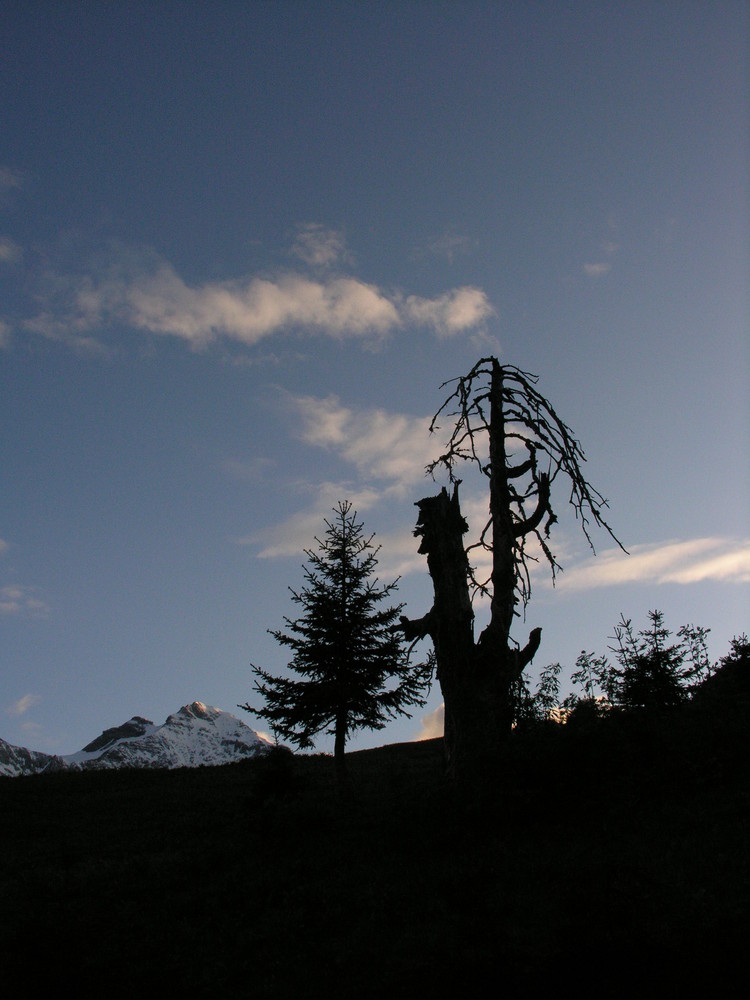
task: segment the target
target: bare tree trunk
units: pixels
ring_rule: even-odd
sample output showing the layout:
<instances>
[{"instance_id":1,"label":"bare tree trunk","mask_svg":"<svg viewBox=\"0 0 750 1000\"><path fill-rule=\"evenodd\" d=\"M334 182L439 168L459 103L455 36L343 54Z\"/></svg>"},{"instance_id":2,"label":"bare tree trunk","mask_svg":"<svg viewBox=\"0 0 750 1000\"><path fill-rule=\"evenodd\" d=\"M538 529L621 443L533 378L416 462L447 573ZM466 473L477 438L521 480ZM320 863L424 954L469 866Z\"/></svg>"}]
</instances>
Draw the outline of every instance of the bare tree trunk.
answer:
<instances>
[{"instance_id":1,"label":"bare tree trunk","mask_svg":"<svg viewBox=\"0 0 750 1000\"><path fill-rule=\"evenodd\" d=\"M337 789L340 796L344 798L348 796L350 788L348 771L346 761L345 749L347 733L346 726L346 716L336 718L334 744L334 766Z\"/></svg>"},{"instance_id":2,"label":"bare tree trunk","mask_svg":"<svg viewBox=\"0 0 750 1000\"><path fill-rule=\"evenodd\" d=\"M484 778L499 765L502 747L512 726L511 685L538 647L541 630L535 630L529 647L522 653L508 647L507 636L501 629L485 630L480 644L475 644L467 558L462 538L468 527L461 514L456 484L451 498L444 488L439 496L422 499L417 505L420 511L415 534L422 536L419 551L427 555L435 595L433 608L423 619L412 621L402 617L402 627L407 638L431 636L435 649L438 679L445 701L445 752L448 777L463 785L475 778Z\"/></svg>"},{"instance_id":3,"label":"bare tree trunk","mask_svg":"<svg viewBox=\"0 0 750 1000\"><path fill-rule=\"evenodd\" d=\"M432 610L419 622L402 621L407 638L430 635L433 641L437 664L437 676L445 702L445 720L444 737L448 776L459 781L482 762L476 758L491 757L500 740L500 727L494 711L496 701L486 689L489 674L479 668L473 628L474 618L469 589L468 562L463 543L463 534L469 529L461 514L457 485L451 498L444 488L438 496L422 499L417 505L420 511L415 533L423 538L418 551L426 555L435 595Z\"/></svg>"},{"instance_id":4,"label":"bare tree trunk","mask_svg":"<svg viewBox=\"0 0 750 1000\"><path fill-rule=\"evenodd\" d=\"M438 677L445 700L445 741L449 774L461 782L498 763L513 721L511 688L540 645L541 629L533 629L523 650L510 637L519 602L526 608L531 592L530 564L537 557L525 547L531 542L544 555L554 576L559 567L546 539L556 519L550 503L551 484L561 472L572 487L569 498L589 542L589 518L615 538L601 513L607 501L587 483L580 466L585 459L579 443L545 398L535 390L536 377L512 366L502 366L495 357L482 358L467 375L451 381L455 387L429 423L434 432L442 415L455 422L444 452L426 468L430 474L443 467L455 485L452 498L444 488L439 496L420 500L416 534L422 538L419 551L426 554L435 594L433 609L419 621L401 620L406 637L433 637ZM492 567L488 580L477 580L461 540L468 527L460 512L455 466L465 460L489 480L489 519L470 549L491 553ZM491 597L490 621L474 642L471 590ZM524 448L528 456L519 462L515 455Z\"/></svg>"}]
</instances>

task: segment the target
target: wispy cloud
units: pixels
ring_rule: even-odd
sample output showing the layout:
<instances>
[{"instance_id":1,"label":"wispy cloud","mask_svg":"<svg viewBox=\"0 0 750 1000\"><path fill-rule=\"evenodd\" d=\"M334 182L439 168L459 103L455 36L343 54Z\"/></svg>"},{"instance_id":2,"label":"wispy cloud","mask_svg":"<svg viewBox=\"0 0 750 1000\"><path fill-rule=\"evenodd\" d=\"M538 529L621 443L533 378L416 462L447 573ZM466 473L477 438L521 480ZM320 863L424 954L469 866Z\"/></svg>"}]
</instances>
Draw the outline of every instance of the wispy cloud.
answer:
<instances>
[{"instance_id":1,"label":"wispy cloud","mask_svg":"<svg viewBox=\"0 0 750 1000\"><path fill-rule=\"evenodd\" d=\"M471 240L466 236L453 231L448 231L443 234L428 241L425 245L415 248L412 252L412 257L419 258L428 256L441 257L448 260L452 265L455 256L467 254L470 250L472 245Z\"/></svg>"},{"instance_id":2,"label":"wispy cloud","mask_svg":"<svg viewBox=\"0 0 750 1000\"><path fill-rule=\"evenodd\" d=\"M308 444L331 452L352 468L352 479L303 487L313 498L303 511L280 524L240 540L243 544L261 545L260 556L267 558L299 554L320 528L321 520L340 499L350 499L360 513L390 501L412 500L440 489L425 476L425 468L443 449L441 433L429 434L430 418L388 411L381 408L361 409L343 404L337 396L317 397L288 395L288 404L295 417L294 424L298 436ZM377 536L382 548L382 572L395 576L425 572L425 561L413 536L413 523L408 523L400 530ZM470 540L477 539L488 518L488 499L484 483L466 485L462 493L462 510L470 525ZM472 553L472 562L481 578L490 574L489 556L481 549Z\"/></svg>"},{"instance_id":3,"label":"wispy cloud","mask_svg":"<svg viewBox=\"0 0 750 1000\"><path fill-rule=\"evenodd\" d=\"M50 312L40 314L24 323L24 328L41 335L50 340L63 343L77 354L82 355L105 357L111 354L111 350L104 342L89 334L76 332L82 329L88 329L90 324L76 321L59 320Z\"/></svg>"},{"instance_id":4,"label":"wispy cloud","mask_svg":"<svg viewBox=\"0 0 750 1000\"><path fill-rule=\"evenodd\" d=\"M595 261L583 264L583 271L589 278L596 279L604 277L611 271L612 261L619 249L619 244L616 239L618 227L614 214L610 213L607 217L606 222L607 236L599 243Z\"/></svg>"},{"instance_id":5,"label":"wispy cloud","mask_svg":"<svg viewBox=\"0 0 750 1000\"><path fill-rule=\"evenodd\" d=\"M719 582L744 584L750 582L750 539L737 539L717 537L708 537L682 541L673 541L657 544L630 547L630 555L626 555L618 549L611 549L571 567L558 577L558 588L563 592L567 590L583 590L632 583L665 584L671 583L688 584L711 580Z\"/></svg>"},{"instance_id":6,"label":"wispy cloud","mask_svg":"<svg viewBox=\"0 0 750 1000\"><path fill-rule=\"evenodd\" d=\"M446 293L434 299L427 299L412 295L406 299L404 312L408 318L419 325L430 327L442 338L482 327L485 322L494 315L495 311L484 292L479 288L463 287Z\"/></svg>"},{"instance_id":7,"label":"wispy cloud","mask_svg":"<svg viewBox=\"0 0 750 1000\"><path fill-rule=\"evenodd\" d=\"M599 278L605 276L611 269L611 264L608 262L597 262L595 263L585 263L583 266L584 271L588 277L595 278Z\"/></svg>"},{"instance_id":8,"label":"wispy cloud","mask_svg":"<svg viewBox=\"0 0 750 1000\"><path fill-rule=\"evenodd\" d=\"M19 189L22 187L23 176L20 172L6 166L0 166L0 194L8 190Z\"/></svg>"},{"instance_id":9,"label":"wispy cloud","mask_svg":"<svg viewBox=\"0 0 750 1000\"><path fill-rule=\"evenodd\" d=\"M29 693L12 703L6 710L6 714L16 717L20 717L41 701L40 696Z\"/></svg>"},{"instance_id":10,"label":"wispy cloud","mask_svg":"<svg viewBox=\"0 0 750 1000\"><path fill-rule=\"evenodd\" d=\"M35 588L17 584L0 586L0 615L21 615L40 616L47 613L48 607L36 594Z\"/></svg>"},{"instance_id":11,"label":"wispy cloud","mask_svg":"<svg viewBox=\"0 0 750 1000\"><path fill-rule=\"evenodd\" d=\"M390 500L400 500L424 478L424 469L439 444L429 433L429 418L389 412L381 408L361 409L344 405L334 394L325 398L290 395L287 399L289 409L294 415L295 433L310 446L332 452L351 468L351 477L316 484L298 483L296 488L304 499L304 509L280 523L238 539L239 543L257 547L259 558L299 556L321 530L323 518L329 517L339 500L348 499L360 515ZM424 557L418 555L410 525L405 525L402 531L378 536L377 543L381 545L380 570L391 577L423 569Z\"/></svg>"},{"instance_id":12,"label":"wispy cloud","mask_svg":"<svg viewBox=\"0 0 750 1000\"><path fill-rule=\"evenodd\" d=\"M314 545L315 536L319 537L324 529L323 521L330 518L338 502L345 499L351 502L358 515L372 509L382 498L381 491L372 487L347 483L324 482L313 488L305 485L299 487L307 493L313 492L313 499L307 503L305 509L278 523L236 539L237 544L259 547L258 558L268 559L293 556L301 556L304 551Z\"/></svg>"},{"instance_id":13,"label":"wispy cloud","mask_svg":"<svg viewBox=\"0 0 750 1000\"><path fill-rule=\"evenodd\" d=\"M372 344L407 326L424 326L441 336L478 330L494 312L484 292L476 288L455 288L433 299L390 293L357 277L337 274L314 277L294 272L190 285L170 263L151 253L120 250L107 266L96 265L88 274L68 278L58 275L51 276L43 310L26 322L26 328L52 338L83 338L92 331L119 324L153 334L181 338L195 348L203 348L222 337L251 346L275 334L294 331L321 334L338 340L357 339ZM299 236L297 254L316 264L326 264L341 254L334 231L313 229Z\"/></svg>"},{"instance_id":14,"label":"wispy cloud","mask_svg":"<svg viewBox=\"0 0 750 1000\"><path fill-rule=\"evenodd\" d=\"M21 249L13 240L6 236L0 236L0 263L4 263L9 264L14 263L21 259L22 253Z\"/></svg>"},{"instance_id":15,"label":"wispy cloud","mask_svg":"<svg viewBox=\"0 0 750 1000\"><path fill-rule=\"evenodd\" d=\"M297 234L291 249L291 254L311 267L324 268L348 259L344 237L341 231L327 228L319 223L310 223L299 227Z\"/></svg>"},{"instance_id":16,"label":"wispy cloud","mask_svg":"<svg viewBox=\"0 0 750 1000\"><path fill-rule=\"evenodd\" d=\"M262 456L257 456L249 460L227 459L222 462L223 471L233 479L260 482L265 481L277 465L277 460Z\"/></svg>"},{"instance_id":17,"label":"wispy cloud","mask_svg":"<svg viewBox=\"0 0 750 1000\"><path fill-rule=\"evenodd\" d=\"M387 411L381 408L359 409L343 405L335 395L324 397L293 397L292 402L300 421L299 428L300 437L309 444L335 451L346 461L354 465L364 478L388 482L397 487L406 487L423 478L425 466L435 456L440 444L429 432L429 417L418 417Z\"/></svg>"}]
</instances>

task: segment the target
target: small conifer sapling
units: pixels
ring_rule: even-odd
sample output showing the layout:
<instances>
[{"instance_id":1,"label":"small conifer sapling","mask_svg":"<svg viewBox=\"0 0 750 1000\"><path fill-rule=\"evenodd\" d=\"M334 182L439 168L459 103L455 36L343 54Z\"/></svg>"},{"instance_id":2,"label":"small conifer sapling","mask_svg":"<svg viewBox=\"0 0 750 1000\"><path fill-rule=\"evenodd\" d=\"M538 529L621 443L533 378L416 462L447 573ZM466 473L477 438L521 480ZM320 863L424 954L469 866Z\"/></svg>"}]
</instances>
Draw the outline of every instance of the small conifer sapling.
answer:
<instances>
[{"instance_id":1,"label":"small conifer sapling","mask_svg":"<svg viewBox=\"0 0 750 1000\"><path fill-rule=\"evenodd\" d=\"M424 704L424 692L432 668L410 665L403 634L398 626L403 604L389 604L389 599L397 588L398 580L382 586L374 575L379 547L373 544L374 535L366 536L350 501L340 501L333 520L325 520L326 530L323 540L316 538L317 551L305 550L304 585L298 592L290 588L293 602L302 609L298 619L284 618L286 630L269 630L270 634L293 653L288 668L297 678L276 676L254 665L255 691L264 698L265 705L257 709L246 703L239 706L266 720L280 737L303 749L313 747L315 737L324 731L334 736L334 757L339 788L346 788L345 744L350 735L358 729L382 729L390 718L408 714L407 707Z\"/></svg>"}]
</instances>

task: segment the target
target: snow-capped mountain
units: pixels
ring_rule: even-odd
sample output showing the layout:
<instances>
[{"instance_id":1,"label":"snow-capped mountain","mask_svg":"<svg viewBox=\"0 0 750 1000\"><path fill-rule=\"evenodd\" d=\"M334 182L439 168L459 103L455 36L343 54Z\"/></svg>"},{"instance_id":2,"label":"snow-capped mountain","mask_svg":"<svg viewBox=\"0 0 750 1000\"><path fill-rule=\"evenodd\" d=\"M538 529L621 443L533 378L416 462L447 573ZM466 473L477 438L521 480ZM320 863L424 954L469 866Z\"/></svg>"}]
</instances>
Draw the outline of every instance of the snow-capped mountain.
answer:
<instances>
[{"instance_id":1,"label":"snow-capped mountain","mask_svg":"<svg viewBox=\"0 0 750 1000\"><path fill-rule=\"evenodd\" d=\"M0 776L14 776L38 773L42 771L60 769L66 767L62 758L15 746L0 739Z\"/></svg>"},{"instance_id":2,"label":"snow-capped mountain","mask_svg":"<svg viewBox=\"0 0 750 1000\"><path fill-rule=\"evenodd\" d=\"M78 752L64 757L53 756L13 746L0 739L0 775L15 776L60 769L143 768L170 768L225 764L264 752L272 744L231 714L196 701L168 717L161 726L137 715L119 727L108 729Z\"/></svg>"}]
</instances>

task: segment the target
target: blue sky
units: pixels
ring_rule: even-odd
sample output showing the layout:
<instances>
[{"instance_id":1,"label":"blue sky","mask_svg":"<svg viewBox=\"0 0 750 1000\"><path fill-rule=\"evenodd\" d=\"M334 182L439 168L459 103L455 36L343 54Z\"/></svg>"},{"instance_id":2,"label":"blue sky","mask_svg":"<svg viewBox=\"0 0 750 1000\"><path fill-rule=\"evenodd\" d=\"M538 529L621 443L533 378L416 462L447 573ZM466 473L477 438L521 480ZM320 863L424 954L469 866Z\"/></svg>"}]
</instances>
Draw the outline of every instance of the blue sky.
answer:
<instances>
[{"instance_id":1,"label":"blue sky","mask_svg":"<svg viewBox=\"0 0 750 1000\"><path fill-rule=\"evenodd\" d=\"M631 555L618 554L604 533L594 560L561 495L555 547L564 570L554 590L540 572L519 641L537 624L545 629L534 670L556 660L571 668L581 648L603 651L621 612L645 628L647 610L660 607L673 631L688 621L710 627L714 660L750 625L749 180L748 9L743 3L198 3L28 4L10 1L2 11L0 170L0 737L36 749L70 754L107 727L140 713L156 721L196 698L260 723L234 707L251 696L251 662L281 671L285 653L265 631L295 612L286 587L301 585L304 554L339 499L350 499L379 542L382 580L401 575L400 598L414 617L428 610L432 587L412 536L416 500L436 490L422 471L437 445L425 428L446 394L438 387L488 353L539 375L539 387L584 444L589 481L611 501L607 519ZM412 738L441 701L436 688L424 710L380 733L361 735L352 748ZM472 527L481 528L487 498L467 474L462 500Z\"/></svg>"}]
</instances>

